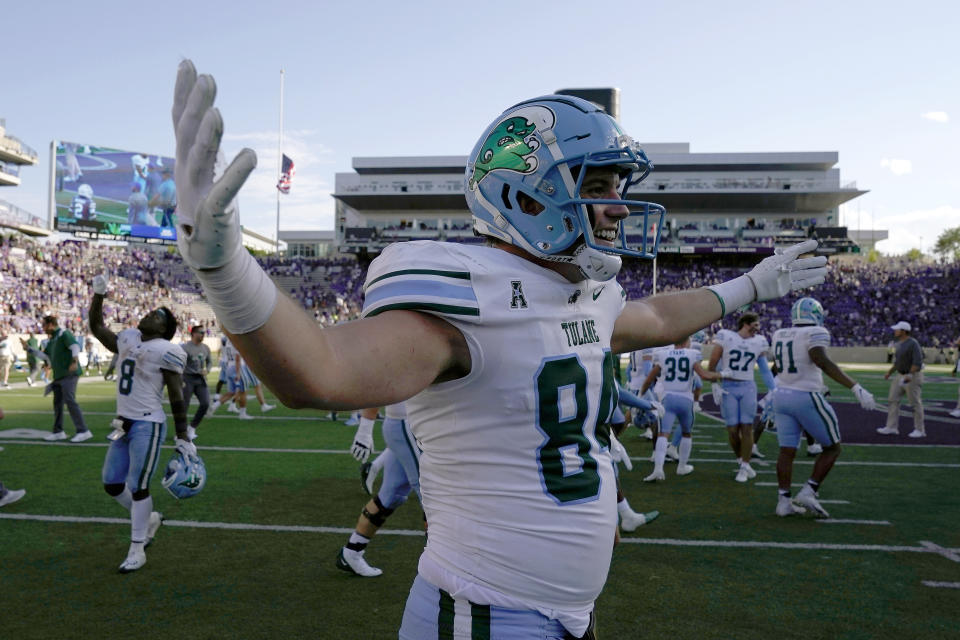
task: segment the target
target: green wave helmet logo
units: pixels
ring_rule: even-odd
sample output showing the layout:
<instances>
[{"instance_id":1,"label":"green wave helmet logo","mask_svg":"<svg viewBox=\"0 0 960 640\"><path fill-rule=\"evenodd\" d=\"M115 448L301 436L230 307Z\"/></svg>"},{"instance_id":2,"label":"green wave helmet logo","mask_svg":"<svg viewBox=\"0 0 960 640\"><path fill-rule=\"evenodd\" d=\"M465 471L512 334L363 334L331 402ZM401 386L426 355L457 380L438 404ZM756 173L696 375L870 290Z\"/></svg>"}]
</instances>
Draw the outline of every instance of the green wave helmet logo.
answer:
<instances>
[{"instance_id":1,"label":"green wave helmet logo","mask_svg":"<svg viewBox=\"0 0 960 640\"><path fill-rule=\"evenodd\" d=\"M107 223L105 229L108 234L115 235L128 235L130 231L125 231L122 225L118 223Z\"/></svg>"},{"instance_id":2,"label":"green wave helmet logo","mask_svg":"<svg viewBox=\"0 0 960 640\"><path fill-rule=\"evenodd\" d=\"M533 139L525 139L536 131L536 126L525 118L513 117L499 123L487 137L474 163L474 172L469 186L473 188L491 171L497 169L506 169L523 173L531 173L537 169L537 160L533 155L540 145Z\"/></svg>"},{"instance_id":3,"label":"green wave helmet logo","mask_svg":"<svg viewBox=\"0 0 960 640\"><path fill-rule=\"evenodd\" d=\"M188 488L193 489L197 488L201 483L200 477L196 474L190 474L190 476L179 484Z\"/></svg>"}]
</instances>

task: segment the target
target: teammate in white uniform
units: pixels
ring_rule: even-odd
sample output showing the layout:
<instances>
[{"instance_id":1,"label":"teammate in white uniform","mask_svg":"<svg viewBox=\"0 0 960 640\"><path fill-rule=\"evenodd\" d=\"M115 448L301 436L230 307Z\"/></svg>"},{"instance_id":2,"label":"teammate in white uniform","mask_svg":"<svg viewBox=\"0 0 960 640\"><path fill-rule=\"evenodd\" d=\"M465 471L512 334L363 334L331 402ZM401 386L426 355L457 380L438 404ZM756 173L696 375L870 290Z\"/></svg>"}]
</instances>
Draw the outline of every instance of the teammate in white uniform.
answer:
<instances>
[{"instance_id":1,"label":"teammate in white uniform","mask_svg":"<svg viewBox=\"0 0 960 640\"><path fill-rule=\"evenodd\" d=\"M94 293L88 316L91 332L111 352L118 354L117 401L117 416L102 470L102 480L106 492L131 513L131 543L126 558L119 568L120 573L136 571L146 564L145 547L149 545L161 525L162 515L152 509L153 503L149 490L149 483L156 469L166 432L166 417L162 403L163 386L167 388L177 436L175 442L177 450L186 455L196 456L196 447L188 441L185 403L182 396L182 375L187 356L181 347L170 342L176 331L177 321L169 309L162 307L150 312L141 319L137 328L128 328L115 335L103 322L102 304L107 290L106 276L96 276L93 281Z\"/></svg>"},{"instance_id":2,"label":"teammate in white uniform","mask_svg":"<svg viewBox=\"0 0 960 640\"><path fill-rule=\"evenodd\" d=\"M805 296L795 302L791 310L792 328L777 330L773 336L773 351L778 371L778 385L773 397L774 418L780 449L777 465L778 493L777 516L787 516L803 512L805 507L821 517L830 517L818 500L818 490L840 453L840 435L837 417L824 395L823 373L851 390L864 409L871 410L876 407L873 396L847 375L827 356L826 351L830 344L830 332L823 327L824 311L819 301ZM811 476L791 503L791 486L793 462L803 430L812 435L823 448L815 461Z\"/></svg>"},{"instance_id":3,"label":"teammate in white uniform","mask_svg":"<svg viewBox=\"0 0 960 640\"><path fill-rule=\"evenodd\" d=\"M415 492L420 499L419 476L419 464L420 450L411 432L404 402L385 406L382 433L389 454L383 459L384 477L378 492L363 508L355 529L347 543L338 553L336 565L339 569L364 577L375 577L382 574L381 569L370 566L364 557L367 546L388 517L407 500L410 493ZM378 412L377 407L361 411L357 433L351 448L351 453L361 464L366 464L370 454L374 452L373 428Z\"/></svg>"},{"instance_id":4,"label":"teammate in white uniform","mask_svg":"<svg viewBox=\"0 0 960 640\"><path fill-rule=\"evenodd\" d=\"M824 279L824 258L796 258L817 245L811 240L766 259L746 276L708 288L627 302L614 279L623 255L651 257L657 242L628 248L621 222L633 214L647 227L662 217L662 207L622 198L651 169L645 156L614 120L593 104L572 96L546 96L511 107L484 132L468 160L465 189L477 232L491 239L488 247L419 240L391 245L369 266L363 319L324 329L282 294L240 244L239 221L231 201L255 165L255 153L244 149L214 184L210 176L223 125L214 104L215 84L186 61L180 64L173 111L177 140L178 243L185 262L194 269L218 318L249 363L288 406L344 410L390 404L406 399L411 428L421 448L421 491L430 533L406 607L399 637L421 639L479 634L492 637L593 638L593 605L604 584L617 531L615 487L606 424L614 405L613 354L674 342L754 299L771 299Z\"/></svg>"},{"instance_id":5,"label":"teammate in white uniform","mask_svg":"<svg viewBox=\"0 0 960 640\"><path fill-rule=\"evenodd\" d=\"M739 467L735 478L737 482L744 482L755 477L756 473L749 464L753 447L753 424L757 409L757 388L754 379L754 365L759 369L768 391L777 387L767 363L769 345L765 337L759 334L759 318L756 313L748 312L740 315L737 332L723 329L715 335L708 369L712 371L721 370L723 377L721 414L726 423L729 443L738 459Z\"/></svg>"},{"instance_id":6,"label":"teammate in white uniform","mask_svg":"<svg viewBox=\"0 0 960 640\"><path fill-rule=\"evenodd\" d=\"M677 475L687 475L693 471L693 466L688 464L692 446L692 429L694 418L694 394L693 389L696 376L712 381L718 381L723 379L720 373L704 370L701 363L701 351L690 348L690 338L675 343L673 348L658 349L654 356L654 364L642 387L643 392L650 388L658 379L664 390L663 403L665 410L655 447L653 472L643 480L647 482L661 481L665 479L664 467L669 439L675 421L680 423L682 438L678 451L679 455Z\"/></svg>"}]
</instances>

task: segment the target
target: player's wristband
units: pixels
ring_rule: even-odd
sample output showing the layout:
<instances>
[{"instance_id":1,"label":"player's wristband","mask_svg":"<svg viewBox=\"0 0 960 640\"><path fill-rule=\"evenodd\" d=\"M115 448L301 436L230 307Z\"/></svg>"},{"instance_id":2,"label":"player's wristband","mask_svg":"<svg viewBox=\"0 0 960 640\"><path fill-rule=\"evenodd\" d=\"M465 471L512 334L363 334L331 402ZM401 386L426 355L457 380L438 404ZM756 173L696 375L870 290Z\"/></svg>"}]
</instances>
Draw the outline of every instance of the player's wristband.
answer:
<instances>
[{"instance_id":1,"label":"player's wristband","mask_svg":"<svg viewBox=\"0 0 960 640\"><path fill-rule=\"evenodd\" d=\"M756 299L756 288L753 282L746 274L737 278L715 285L705 287L716 295L721 305L722 316L732 312L739 308L752 302Z\"/></svg>"},{"instance_id":2,"label":"player's wristband","mask_svg":"<svg viewBox=\"0 0 960 640\"><path fill-rule=\"evenodd\" d=\"M249 253L245 249L237 253L237 257L221 267L210 270L195 270L196 274L201 283L208 302L211 306L222 325L232 334L243 334L252 332L266 324L277 304L277 288Z\"/></svg>"}]
</instances>

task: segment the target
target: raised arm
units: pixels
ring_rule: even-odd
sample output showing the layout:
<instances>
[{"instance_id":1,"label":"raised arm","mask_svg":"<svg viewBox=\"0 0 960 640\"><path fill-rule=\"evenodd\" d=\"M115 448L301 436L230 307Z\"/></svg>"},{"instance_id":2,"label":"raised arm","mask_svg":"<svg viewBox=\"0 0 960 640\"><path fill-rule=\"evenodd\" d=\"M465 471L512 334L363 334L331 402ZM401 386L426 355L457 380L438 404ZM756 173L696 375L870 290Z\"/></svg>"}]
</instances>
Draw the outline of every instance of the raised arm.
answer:
<instances>
[{"instance_id":1,"label":"raised arm","mask_svg":"<svg viewBox=\"0 0 960 640\"><path fill-rule=\"evenodd\" d=\"M213 107L216 89L212 76L198 75L193 64L186 59L179 67L172 112L176 138L175 176L178 198L178 247L185 262L194 270L218 319L255 374L288 406L343 410L389 404L409 398L433 382L460 377L470 370L470 355L463 335L446 321L416 311L387 311L373 318L323 329L291 300L283 296L242 245L240 227L234 197L256 165L255 152L244 148L216 180L214 167L224 126L219 111Z\"/></svg>"},{"instance_id":2,"label":"raised arm","mask_svg":"<svg viewBox=\"0 0 960 640\"><path fill-rule=\"evenodd\" d=\"M732 280L695 290L660 295L628 303L615 324L611 348L615 353L668 344L678 341L741 307L754 301L764 301L784 296L792 291L823 283L826 273L826 257L799 258L804 254L815 250L819 243L812 239L794 245L763 260L746 274Z\"/></svg>"},{"instance_id":3,"label":"raised arm","mask_svg":"<svg viewBox=\"0 0 960 640\"><path fill-rule=\"evenodd\" d=\"M98 275L94 277L92 285L94 293L88 313L88 320L91 332L108 350L114 353L118 353L117 335L104 325L102 305L107 289L107 278L103 275Z\"/></svg>"}]
</instances>

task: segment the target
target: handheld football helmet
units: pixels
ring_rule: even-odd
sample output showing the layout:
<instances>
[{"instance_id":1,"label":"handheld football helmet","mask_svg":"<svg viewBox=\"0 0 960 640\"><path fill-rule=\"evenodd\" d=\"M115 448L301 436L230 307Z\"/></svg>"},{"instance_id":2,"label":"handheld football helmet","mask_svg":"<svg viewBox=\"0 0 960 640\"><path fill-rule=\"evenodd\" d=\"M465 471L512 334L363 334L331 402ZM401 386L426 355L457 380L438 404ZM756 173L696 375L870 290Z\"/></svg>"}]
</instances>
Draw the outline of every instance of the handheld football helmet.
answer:
<instances>
[{"instance_id":1,"label":"handheld football helmet","mask_svg":"<svg viewBox=\"0 0 960 640\"><path fill-rule=\"evenodd\" d=\"M691 344L703 345L707 339L705 331L701 329L696 332L690 336Z\"/></svg>"},{"instance_id":2,"label":"handheld football helmet","mask_svg":"<svg viewBox=\"0 0 960 640\"><path fill-rule=\"evenodd\" d=\"M168 463L161 484L166 489L177 499L183 499L191 497L199 493L204 488L207 476L204 462L201 457L185 456L177 451Z\"/></svg>"},{"instance_id":3,"label":"handheld football helmet","mask_svg":"<svg viewBox=\"0 0 960 640\"><path fill-rule=\"evenodd\" d=\"M815 325L822 326L825 314L823 307L816 299L809 297L803 297L796 301L791 308L791 317L792 325L796 326L805 325Z\"/></svg>"},{"instance_id":4,"label":"handheld football helmet","mask_svg":"<svg viewBox=\"0 0 960 640\"><path fill-rule=\"evenodd\" d=\"M626 199L628 190L645 178L653 167L638 144L623 132L615 120L595 104L573 96L549 95L519 103L506 111L483 133L468 159L465 178L465 195L478 233L519 247L544 260L576 264L588 279L607 280L615 276L620 267L622 255L652 259L657 253L665 209L658 204ZM630 216L620 221L614 247L597 243L590 218L590 206L611 204L627 206ZM619 199L594 199L581 197L581 186L589 167L615 167L620 176ZM544 208L537 213L526 213L519 199L521 193Z\"/></svg>"}]
</instances>

